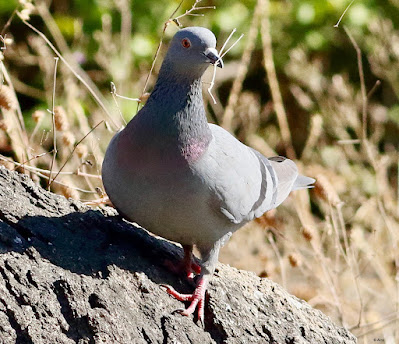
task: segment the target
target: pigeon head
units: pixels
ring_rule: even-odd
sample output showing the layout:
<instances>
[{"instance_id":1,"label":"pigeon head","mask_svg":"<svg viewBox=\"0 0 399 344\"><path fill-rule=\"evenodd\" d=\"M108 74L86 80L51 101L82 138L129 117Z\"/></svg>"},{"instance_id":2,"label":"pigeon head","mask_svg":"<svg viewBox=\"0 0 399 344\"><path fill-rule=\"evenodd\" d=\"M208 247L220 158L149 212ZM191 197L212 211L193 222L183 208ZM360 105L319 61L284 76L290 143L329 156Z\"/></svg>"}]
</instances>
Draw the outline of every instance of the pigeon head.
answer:
<instances>
[{"instance_id":1,"label":"pigeon head","mask_svg":"<svg viewBox=\"0 0 399 344\"><path fill-rule=\"evenodd\" d=\"M163 67L171 72L191 76L195 78L200 77L205 71L210 64L215 64L222 69L223 63L216 49L216 39L213 33L208 29L200 27L189 27L180 30L176 33L171 42L167 54L165 58Z\"/></svg>"}]
</instances>

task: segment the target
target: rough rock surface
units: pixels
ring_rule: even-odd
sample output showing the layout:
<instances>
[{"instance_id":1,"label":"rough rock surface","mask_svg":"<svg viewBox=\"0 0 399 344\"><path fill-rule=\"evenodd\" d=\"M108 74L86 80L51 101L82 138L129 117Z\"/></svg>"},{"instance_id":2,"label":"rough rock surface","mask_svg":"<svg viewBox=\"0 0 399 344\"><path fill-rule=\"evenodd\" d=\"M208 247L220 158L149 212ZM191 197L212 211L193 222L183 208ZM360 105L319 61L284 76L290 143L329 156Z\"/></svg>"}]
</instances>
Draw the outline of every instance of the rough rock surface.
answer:
<instances>
[{"instance_id":1,"label":"rough rock surface","mask_svg":"<svg viewBox=\"0 0 399 344\"><path fill-rule=\"evenodd\" d=\"M195 324L192 319L172 312L185 305L166 294L158 284L167 283L182 291L188 292L193 289L184 278L170 274L162 263L166 260L177 261L182 253L178 246L150 235L145 231L122 220L113 209L92 210L79 203L48 192L37 186L27 177L0 167L0 343L218 343L355 343L357 339L345 329L333 324L329 318L295 297L288 294L283 288L267 279L261 279L251 273L220 265L209 289L210 296L205 309L205 329Z\"/></svg>"}]
</instances>

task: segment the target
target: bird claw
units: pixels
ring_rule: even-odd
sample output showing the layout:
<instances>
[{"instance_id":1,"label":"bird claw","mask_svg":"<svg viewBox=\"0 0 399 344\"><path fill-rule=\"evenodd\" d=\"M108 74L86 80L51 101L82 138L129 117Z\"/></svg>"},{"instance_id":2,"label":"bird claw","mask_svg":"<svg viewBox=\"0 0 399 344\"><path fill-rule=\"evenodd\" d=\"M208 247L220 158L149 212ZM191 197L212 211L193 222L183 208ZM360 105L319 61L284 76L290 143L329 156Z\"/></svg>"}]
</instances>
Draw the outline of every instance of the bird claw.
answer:
<instances>
[{"instance_id":1,"label":"bird claw","mask_svg":"<svg viewBox=\"0 0 399 344\"><path fill-rule=\"evenodd\" d=\"M197 308L197 317L203 327L204 327L204 310L205 300L206 282L203 276L199 281L199 282L193 294L183 294L176 291L172 286L164 284L159 285L163 288L165 288L167 293L172 296L176 299L180 301L187 302L191 302L187 309L177 309L172 313L178 313L184 316L188 316L194 313Z\"/></svg>"},{"instance_id":2,"label":"bird claw","mask_svg":"<svg viewBox=\"0 0 399 344\"><path fill-rule=\"evenodd\" d=\"M165 288L167 293L172 296L176 299L180 301L184 301L184 302L188 301L192 301L193 297L193 295L191 294L183 294L176 291L172 286L164 284L159 285L164 288Z\"/></svg>"}]
</instances>

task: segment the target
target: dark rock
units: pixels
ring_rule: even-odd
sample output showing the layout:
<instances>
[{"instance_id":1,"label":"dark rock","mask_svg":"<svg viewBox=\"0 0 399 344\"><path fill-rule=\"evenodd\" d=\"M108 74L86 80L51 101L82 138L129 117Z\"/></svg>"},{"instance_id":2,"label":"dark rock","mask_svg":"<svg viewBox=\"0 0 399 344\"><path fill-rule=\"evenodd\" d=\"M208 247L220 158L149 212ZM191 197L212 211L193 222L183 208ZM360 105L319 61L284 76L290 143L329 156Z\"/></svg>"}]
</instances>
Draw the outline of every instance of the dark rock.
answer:
<instances>
[{"instance_id":1,"label":"dark rock","mask_svg":"<svg viewBox=\"0 0 399 344\"><path fill-rule=\"evenodd\" d=\"M209 298L205 311L205 330L195 324L192 319L172 312L185 305L175 300L159 287L160 282L170 284L179 291L190 292L193 288L183 279L169 273L162 263L166 260L175 261L181 258L182 252L178 246L153 236L141 229L122 220L113 209L93 210L76 201L72 201L46 191L36 185L27 177L0 167L0 343L209 343L356 343L354 336L345 329L331 323L330 319L304 302L288 294L283 288L267 279L259 278L252 273L238 270L220 264L209 288Z\"/></svg>"}]
</instances>

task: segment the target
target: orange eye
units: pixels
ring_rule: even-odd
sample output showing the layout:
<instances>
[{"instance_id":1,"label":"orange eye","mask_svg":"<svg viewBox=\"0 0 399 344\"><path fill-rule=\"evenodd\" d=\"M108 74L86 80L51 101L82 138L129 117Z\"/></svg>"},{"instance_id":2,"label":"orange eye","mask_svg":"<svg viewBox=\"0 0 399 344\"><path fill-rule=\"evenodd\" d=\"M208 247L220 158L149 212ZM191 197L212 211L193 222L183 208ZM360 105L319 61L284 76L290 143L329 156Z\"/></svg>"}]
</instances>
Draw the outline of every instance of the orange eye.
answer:
<instances>
[{"instance_id":1,"label":"orange eye","mask_svg":"<svg viewBox=\"0 0 399 344\"><path fill-rule=\"evenodd\" d=\"M183 44L181 45L185 48L187 48L191 47L191 43L189 39L188 38L184 38L181 43Z\"/></svg>"}]
</instances>

